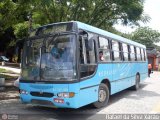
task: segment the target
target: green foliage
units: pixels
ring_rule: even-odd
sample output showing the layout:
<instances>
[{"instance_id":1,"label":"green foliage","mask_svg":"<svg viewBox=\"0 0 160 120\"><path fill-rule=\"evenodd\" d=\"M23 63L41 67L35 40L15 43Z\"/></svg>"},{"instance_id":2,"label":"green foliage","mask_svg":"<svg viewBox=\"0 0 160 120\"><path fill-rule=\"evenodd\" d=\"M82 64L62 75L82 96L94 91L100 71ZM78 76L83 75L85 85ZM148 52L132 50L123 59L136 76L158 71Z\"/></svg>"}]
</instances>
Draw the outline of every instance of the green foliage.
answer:
<instances>
[{"instance_id":1,"label":"green foliage","mask_svg":"<svg viewBox=\"0 0 160 120\"><path fill-rule=\"evenodd\" d=\"M19 39L27 36L28 36L28 31L29 27L28 29L28 23L26 22L22 23L19 23L14 26L14 34L17 36L15 37Z\"/></svg>"},{"instance_id":2,"label":"green foliage","mask_svg":"<svg viewBox=\"0 0 160 120\"><path fill-rule=\"evenodd\" d=\"M143 14L143 0L1 0L0 5L0 34L4 37L5 30L9 28L13 28L14 34L17 38L11 38L7 41L5 37L3 41L3 42L6 41L5 45L11 45L9 46L15 45L16 40L19 39L23 39L23 38L28 36L29 22L28 24L29 19L29 15L31 17L32 15L32 21L30 18L30 24L34 28L41 25L57 22L66 21L72 21L70 20L80 21L112 32L120 34L119 32L115 30L112 26L117 23L121 23L125 25L138 25L138 21L147 22L151 19L148 16Z\"/></svg>"},{"instance_id":3,"label":"green foliage","mask_svg":"<svg viewBox=\"0 0 160 120\"><path fill-rule=\"evenodd\" d=\"M160 51L160 46L154 45L154 49L155 47L157 51Z\"/></svg>"},{"instance_id":4,"label":"green foliage","mask_svg":"<svg viewBox=\"0 0 160 120\"><path fill-rule=\"evenodd\" d=\"M141 27L139 28L134 32L133 31L131 39L135 41L143 44L147 46L148 47L154 47L155 45L153 44L160 41L160 33L158 31L154 30L150 29L152 28L146 27Z\"/></svg>"},{"instance_id":5,"label":"green foliage","mask_svg":"<svg viewBox=\"0 0 160 120\"><path fill-rule=\"evenodd\" d=\"M18 18L16 14L16 9L17 5L13 2L10 0L1 0L0 5L0 29L2 33L5 29L6 29L12 26L12 25L17 23L18 22Z\"/></svg>"},{"instance_id":6,"label":"green foliage","mask_svg":"<svg viewBox=\"0 0 160 120\"><path fill-rule=\"evenodd\" d=\"M7 70L0 68L0 73L8 72L7 71Z\"/></svg>"},{"instance_id":7,"label":"green foliage","mask_svg":"<svg viewBox=\"0 0 160 120\"><path fill-rule=\"evenodd\" d=\"M67 21L71 21L72 20L84 22L106 30L110 29L113 25L120 21L122 24L126 25L130 25L132 24L137 25L139 20L148 21L150 17L146 17L143 13L143 4L142 0L119 0L121 1L115 0L87 0L80 0L82 1L76 0L40 0L30 1L20 0L20 1L16 3L19 4L18 12L19 11L24 8L25 13L32 13L33 18L33 22L42 25L55 22Z\"/></svg>"},{"instance_id":8,"label":"green foliage","mask_svg":"<svg viewBox=\"0 0 160 120\"><path fill-rule=\"evenodd\" d=\"M22 22L24 23L19 23L15 25L14 26L14 34L15 34L17 39L24 39L22 38L28 37L29 27L28 23L29 24L28 22ZM41 26L38 24L33 24L32 27L33 29Z\"/></svg>"}]
</instances>

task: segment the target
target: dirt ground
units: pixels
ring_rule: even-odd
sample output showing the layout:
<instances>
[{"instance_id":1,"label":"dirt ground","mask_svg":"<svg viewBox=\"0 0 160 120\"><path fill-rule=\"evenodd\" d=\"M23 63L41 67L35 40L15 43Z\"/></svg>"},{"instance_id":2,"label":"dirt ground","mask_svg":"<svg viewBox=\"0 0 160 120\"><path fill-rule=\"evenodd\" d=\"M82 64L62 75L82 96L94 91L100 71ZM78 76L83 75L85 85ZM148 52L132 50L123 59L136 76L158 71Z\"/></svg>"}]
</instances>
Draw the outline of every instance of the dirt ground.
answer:
<instances>
[{"instance_id":1,"label":"dirt ground","mask_svg":"<svg viewBox=\"0 0 160 120\"><path fill-rule=\"evenodd\" d=\"M4 90L0 90L0 100L14 99L18 98L16 99L18 99L19 97L19 93L18 88L12 87L5 87ZM1 89L2 89L2 88L1 87Z\"/></svg>"},{"instance_id":2,"label":"dirt ground","mask_svg":"<svg viewBox=\"0 0 160 120\"><path fill-rule=\"evenodd\" d=\"M18 88L14 87L14 81L18 78L19 74L20 73L15 73L15 72L10 70L6 70L1 68L0 71L0 78L5 78L5 85L1 86L3 85L0 85L0 100L14 99L19 98L19 93Z\"/></svg>"}]
</instances>

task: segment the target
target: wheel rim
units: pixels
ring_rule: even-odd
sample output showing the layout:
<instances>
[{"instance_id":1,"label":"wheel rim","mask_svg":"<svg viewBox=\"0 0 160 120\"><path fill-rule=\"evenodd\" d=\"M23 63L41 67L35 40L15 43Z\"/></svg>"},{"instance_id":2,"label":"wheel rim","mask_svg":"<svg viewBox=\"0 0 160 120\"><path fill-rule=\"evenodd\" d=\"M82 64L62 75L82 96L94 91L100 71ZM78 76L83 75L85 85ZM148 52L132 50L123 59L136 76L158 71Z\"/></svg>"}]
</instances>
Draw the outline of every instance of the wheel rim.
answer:
<instances>
[{"instance_id":1,"label":"wheel rim","mask_svg":"<svg viewBox=\"0 0 160 120\"><path fill-rule=\"evenodd\" d=\"M99 91L99 102L104 102L106 99L106 95L107 97L106 92L106 91L102 89Z\"/></svg>"}]
</instances>

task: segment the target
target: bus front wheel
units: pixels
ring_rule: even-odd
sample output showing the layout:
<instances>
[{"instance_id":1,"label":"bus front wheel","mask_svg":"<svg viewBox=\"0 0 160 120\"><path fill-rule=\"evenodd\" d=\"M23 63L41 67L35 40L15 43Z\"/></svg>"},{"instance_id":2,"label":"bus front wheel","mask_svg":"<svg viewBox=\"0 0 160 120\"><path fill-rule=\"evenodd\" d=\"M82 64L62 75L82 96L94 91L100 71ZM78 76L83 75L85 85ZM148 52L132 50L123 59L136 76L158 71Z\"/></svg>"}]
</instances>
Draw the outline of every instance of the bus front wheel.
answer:
<instances>
[{"instance_id":1,"label":"bus front wheel","mask_svg":"<svg viewBox=\"0 0 160 120\"><path fill-rule=\"evenodd\" d=\"M103 83L101 83L99 87L98 96L98 101L94 103L93 104L94 107L99 108L106 106L109 100L109 89L107 85Z\"/></svg>"}]
</instances>

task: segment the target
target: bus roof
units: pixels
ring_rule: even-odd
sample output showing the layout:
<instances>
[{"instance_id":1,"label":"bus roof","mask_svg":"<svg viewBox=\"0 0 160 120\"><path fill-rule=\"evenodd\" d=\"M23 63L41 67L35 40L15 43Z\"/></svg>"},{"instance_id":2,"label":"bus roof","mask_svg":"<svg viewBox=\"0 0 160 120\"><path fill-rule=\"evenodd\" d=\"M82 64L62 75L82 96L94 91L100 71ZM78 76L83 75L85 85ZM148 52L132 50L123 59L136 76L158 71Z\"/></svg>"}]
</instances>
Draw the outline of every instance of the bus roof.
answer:
<instances>
[{"instance_id":1,"label":"bus roof","mask_svg":"<svg viewBox=\"0 0 160 120\"><path fill-rule=\"evenodd\" d=\"M88 31L99 34L101 34L101 35L109 37L119 41L133 45L144 48L146 48L146 46L141 44L128 39L120 36L106 31L95 27L78 21L74 21L72 22L76 22L78 26L78 28Z\"/></svg>"},{"instance_id":2,"label":"bus roof","mask_svg":"<svg viewBox=\"0 0 160 120\"><path fill-rule=\"evenodd\" d=\"M78 28L81 29L91 32L95 33L108 37L112 38L121 42L127 43L133 45L144 48L146 48L146 46L136 42L123 37L109 32L98 28L84 23L77 21L71 21L67 22L61 22L48 24L43 26L39 27L40 28L56 24L65 23L69 23L74 22L72 23L77 23Z\"/></svg>"}]
</instances>

